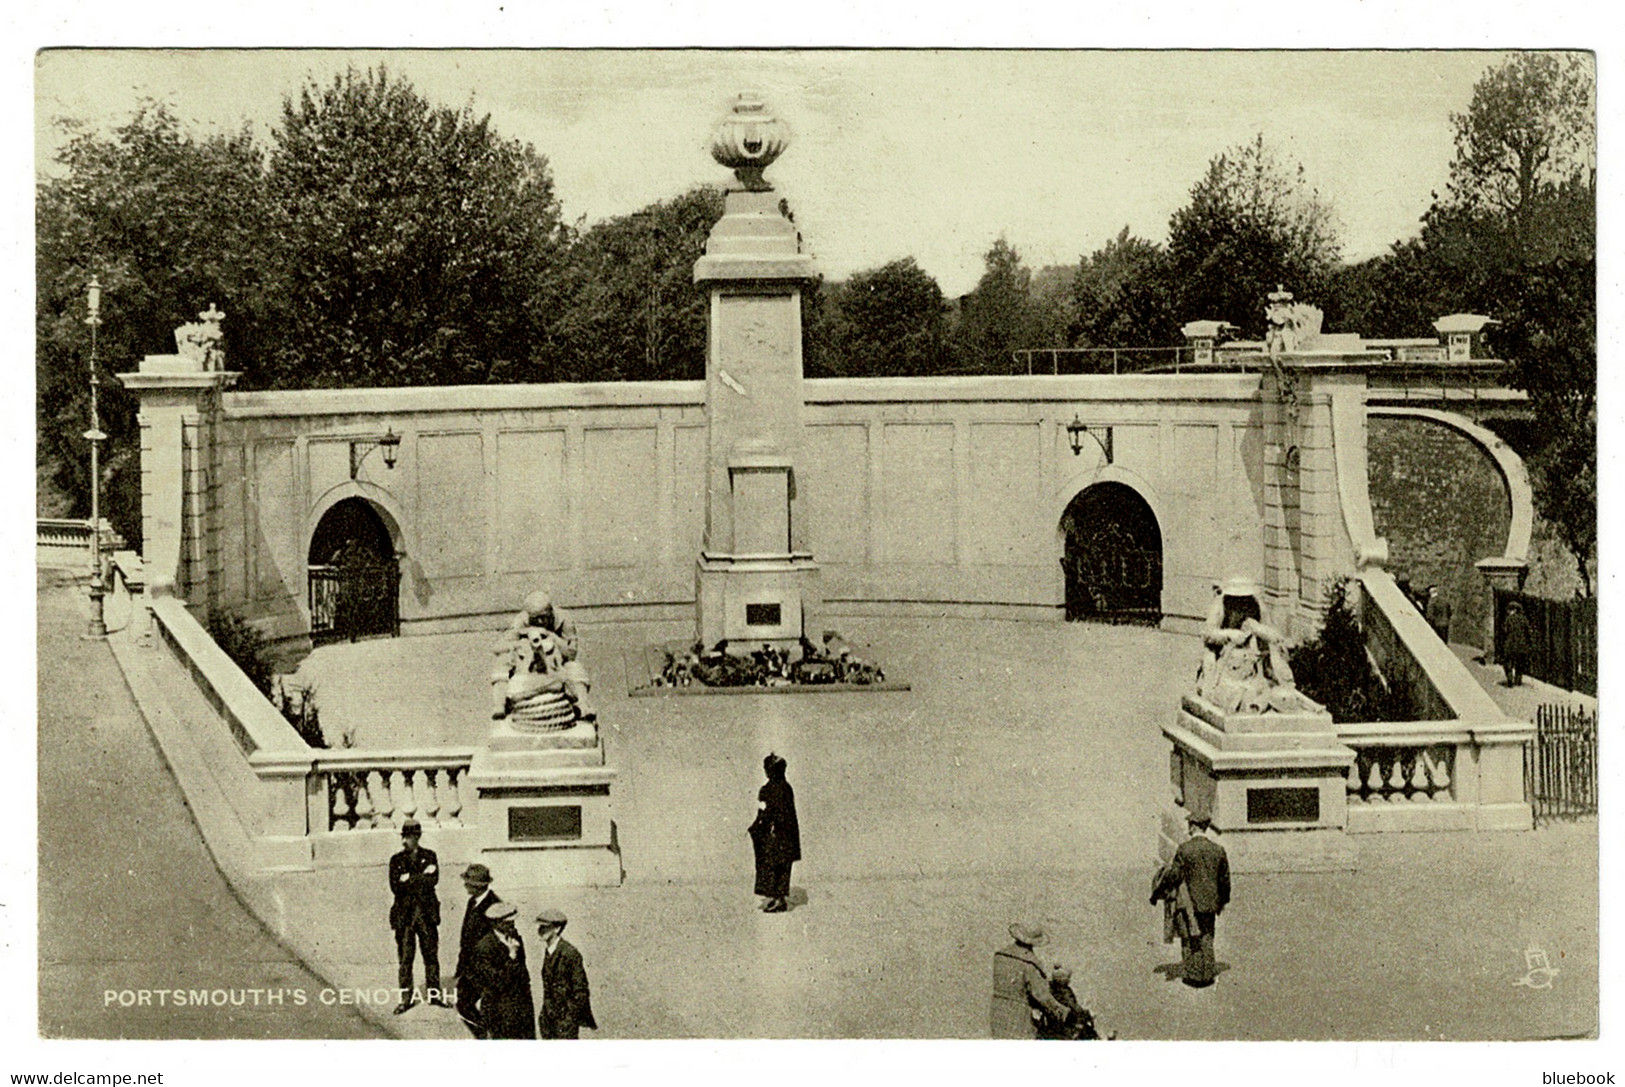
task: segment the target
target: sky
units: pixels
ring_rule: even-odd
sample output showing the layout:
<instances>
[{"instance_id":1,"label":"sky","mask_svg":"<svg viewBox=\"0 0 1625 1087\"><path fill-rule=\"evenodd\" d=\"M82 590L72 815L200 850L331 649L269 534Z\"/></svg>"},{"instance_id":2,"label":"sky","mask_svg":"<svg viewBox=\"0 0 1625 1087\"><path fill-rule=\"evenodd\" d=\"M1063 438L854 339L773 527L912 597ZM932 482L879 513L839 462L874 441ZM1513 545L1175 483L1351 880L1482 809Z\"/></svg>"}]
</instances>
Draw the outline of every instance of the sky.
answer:
<instances>
[{"instance_id":1,"label":"sky","mask_svg":"<svg viewBox=\"0 0 1625 1087\"><path fill-rule=\"evenodd\" d=\"M1415 233L1435 190L1443 191L1453 150L1450 113L1466 109L1474 82L1504 54L1477 51L599 50L216 50L45 50L36 58L36 152L44 167L61 138L55 119L69 116L102 128L123 122L143 97L166 102L197 132L236 128L248 120L267 142L284 98L312 80L324 85L347 66L387 65L432 101L489 114L501 135L529 142L549 160L565 216L591 223L729 176L707 153L710 133L740 90L759 91L791 131L791 145L766 176L789 200L810 252L832 280L910 255L953 297L974 288L991 243L1004 236L1032 268L1076 262L1122 230L1164 243L1168 223L1214 155L1262 134L1285 163L1302 163L1306 179L1335 209L1346 259L1371 257Z\"/></svg>"}]
</instances>

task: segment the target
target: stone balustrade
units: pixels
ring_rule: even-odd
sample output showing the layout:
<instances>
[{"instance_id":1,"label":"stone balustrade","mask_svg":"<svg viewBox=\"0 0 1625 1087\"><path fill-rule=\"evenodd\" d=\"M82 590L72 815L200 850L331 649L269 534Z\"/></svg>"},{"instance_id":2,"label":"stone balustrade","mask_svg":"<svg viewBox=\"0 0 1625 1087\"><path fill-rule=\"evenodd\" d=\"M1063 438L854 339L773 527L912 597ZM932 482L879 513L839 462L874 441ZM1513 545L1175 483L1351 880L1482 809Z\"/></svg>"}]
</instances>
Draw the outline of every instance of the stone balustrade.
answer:
<instances>
[{"instance_id":1,"label":"stone balustrade","mask_svg":"<svg viewBox=\"0 0 1625 1087\"><path fill-rule=\"evenodd\" d=\"M426 828L446 828L467 826L472 817L473 793L464 780L474 754L473 750L421 749L383 752L346 751L316 757L311 770L311 833L398 829L408 818L417 818Z\"/></svg>"},{"instance_id":2,"label":"stone balustrade","mask_svg":"<svg viewBox=\"0 0 1625 1087\"><path fill-rule=\"evenodd\" d=\"M1456 746L1452 743L1355 745L1356 761L1350 770L1347 782L1347 801L1351 806L1361 804L1446 803L1456 800L1454 770Z\"/></svg>"},{"instance_id":3,"label":"stone balustrade","mask_svg":"<svg viewBox=\"0 0 1625 1087\"><path fill-rule=\"evenodd\" d=\"M1528 830L1533 819L1522 781L1523 745L1534 734L1532 724L1507 717L1383 569L1372 567L1361 572L1362 614L1369 654L1391 689L1399 694L1411 720L1400 722L1339 724L1338 737L1359 756L1348 783L1350 832L1398 830Z\"/></svg>"},{"instance_id":4,"label":"stone balustrade","mask_svg":"<svg viewBox=\"0 0 1625 1087\"><path fill-rule=\"evenodd\" d=\"M43 568L89 569L91 541L91 527L88 519L37 518L36 565ZM100 522L101 532L100 544L104 556L124 546L124 541L104 517Z\"/></svg>"}]
</instances>

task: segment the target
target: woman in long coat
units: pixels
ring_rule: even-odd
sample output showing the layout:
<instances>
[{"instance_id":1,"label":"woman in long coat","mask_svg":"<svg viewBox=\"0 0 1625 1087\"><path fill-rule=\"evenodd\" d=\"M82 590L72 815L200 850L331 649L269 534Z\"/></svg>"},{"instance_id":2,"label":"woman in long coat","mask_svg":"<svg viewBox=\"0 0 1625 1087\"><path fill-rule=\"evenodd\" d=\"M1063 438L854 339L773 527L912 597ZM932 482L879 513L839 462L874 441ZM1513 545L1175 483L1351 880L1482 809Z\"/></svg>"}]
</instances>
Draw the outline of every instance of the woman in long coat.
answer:
<instances>
[{"instance_id":1,"label":"woman in long coat","mask_svg":"<svg viewBox=\"0 0 1625 1087\"><path fill-rule=\"evenodd\" d=\"M758 814L748 830L753 842L756 872L754 893L767 899L761 908L766 912L783 912L787 910L792 863L802 858L793 790L785 778L787 761L771 752L763 761L767 780L758 792Z\"/></svg>"}]
</instances>

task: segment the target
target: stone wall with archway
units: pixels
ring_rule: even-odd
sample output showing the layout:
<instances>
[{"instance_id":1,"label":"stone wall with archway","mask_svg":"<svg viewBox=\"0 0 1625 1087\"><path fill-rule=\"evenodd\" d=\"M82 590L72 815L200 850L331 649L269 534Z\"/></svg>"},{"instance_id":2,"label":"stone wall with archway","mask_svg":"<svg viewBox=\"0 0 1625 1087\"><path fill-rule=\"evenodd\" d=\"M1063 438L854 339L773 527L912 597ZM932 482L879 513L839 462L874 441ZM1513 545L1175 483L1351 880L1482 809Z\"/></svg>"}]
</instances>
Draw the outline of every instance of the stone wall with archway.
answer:
<instances>
[{"instance_id":1,"label":"stone wall with archway","mask_svg":"<svg viewBox=\"0 0 1625 1087\"><path fill-rule=\"evenodd\" d=\"M407 630L472 629L496 625L528 591L542 584L584 617L690 618L703 535L706 426L701 382L226 393L218 433L217 488L222 598L282 637L303 634L304 569L312 536L325 510L351 497L366 499L385 519L402 559L401 619ZM1263 560L1263 428L1258 374L806 380L805 433L794 476L829 612L944 612L1061 618L1065 602L1060 518L1075 494L1093 484L1112 481L1134 489L1154 513L1162 542L1162 610L1172 621L1201 619L1215 581L1235 573L1260 576ZM387 429L402 437L394 469L372 455L350 476L350 447ZM1065 426L1076 415L1114 430L1112 464L1092 442L1073 453Z\"/></svg>"},{"instance_id":2,"label":"stone wall with archway","mask_svg":"<svg viewBox=\"0 0 1625 1087\"><path fill-rule=\"evenodd\" d=\"M1389 408L1374 411L1368 427L1371 499L1377 531L1389 540L1389 571L1419 591L1437 583L1452 605L1451 640L1482 647L1490 629L1491 592L1474 563L1487 557L1527 559L1532 520L1532 496L1522 461L1496 436L1462 417L1439 411Z\"/></svg>"}]
</instances>

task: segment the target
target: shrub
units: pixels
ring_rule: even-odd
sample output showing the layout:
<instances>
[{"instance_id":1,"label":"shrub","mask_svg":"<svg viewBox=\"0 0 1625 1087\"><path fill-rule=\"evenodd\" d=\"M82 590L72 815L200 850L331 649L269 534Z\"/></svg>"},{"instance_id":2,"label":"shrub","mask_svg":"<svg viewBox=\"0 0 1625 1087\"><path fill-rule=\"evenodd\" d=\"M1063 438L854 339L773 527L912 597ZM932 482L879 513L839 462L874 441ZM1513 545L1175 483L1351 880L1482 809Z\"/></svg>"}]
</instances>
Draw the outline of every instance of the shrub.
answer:
<instances>
[{"instance_id":1,"label":"shrub","mask_svg":"<svg viewBox=\"0 0 1625 1087\"><path fill-rule=\"evenodd\" d=\"M1348 600L1351 581L1343 578L1328 590L1324 625L1314 639L1290 650L1289 659L1298 689L1327 708L1337 723L1406 720L1402 702L1383 680L1367 656L1365 633Z\"/></svg>"},{"instance_id":2,"label":"shrub","mask_svg":"<svg viewBox=\"0 0 1625 1087\"><path fill-rule=\"evenodd\" d=\"M321 728L314 687L286 683L279 677L276 682L276 690L272 702L282 715L310 747L324 749L330 747Z\"/></svg>"},{"instance_id":3,"label":"shrub","mask_svg":"<svg viewBox=\"0 0 1625 1087\"><path fill-rule=\"evenodd\" d=\"M219 612L210 616L207 629L212 639L250 680L266 699L271 698L273 673L271 663L265 658L266 638L260 631L234 612Z\"/></svg>"}]
</instances>

